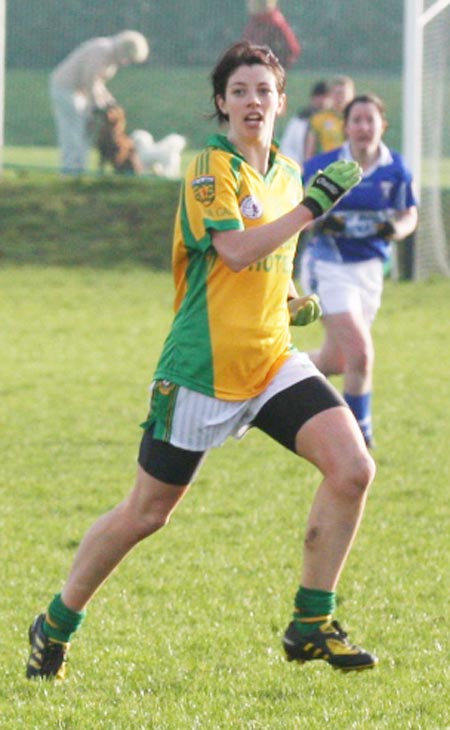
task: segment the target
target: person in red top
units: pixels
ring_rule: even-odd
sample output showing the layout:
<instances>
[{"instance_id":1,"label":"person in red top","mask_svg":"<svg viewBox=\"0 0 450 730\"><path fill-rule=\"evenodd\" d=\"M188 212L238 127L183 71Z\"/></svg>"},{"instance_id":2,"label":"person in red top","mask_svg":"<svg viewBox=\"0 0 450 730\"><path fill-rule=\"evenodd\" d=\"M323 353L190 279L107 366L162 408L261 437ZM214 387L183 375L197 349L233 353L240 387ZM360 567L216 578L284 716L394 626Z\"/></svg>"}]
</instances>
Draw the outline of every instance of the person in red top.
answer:
<instances>
[{"instance_id":1,"label":"person in red top","mask_svg":"<svg viewBox=\"0 0 450 730\"><path fill-rule=\"evenodd\" d=\"M269 46L286 69L294 64L301 54L301 45L293 30L277 6L277 0L247 0L247 8L250 17L243 34L244 39L256 44Z\"/></svg>"}]
</instances>

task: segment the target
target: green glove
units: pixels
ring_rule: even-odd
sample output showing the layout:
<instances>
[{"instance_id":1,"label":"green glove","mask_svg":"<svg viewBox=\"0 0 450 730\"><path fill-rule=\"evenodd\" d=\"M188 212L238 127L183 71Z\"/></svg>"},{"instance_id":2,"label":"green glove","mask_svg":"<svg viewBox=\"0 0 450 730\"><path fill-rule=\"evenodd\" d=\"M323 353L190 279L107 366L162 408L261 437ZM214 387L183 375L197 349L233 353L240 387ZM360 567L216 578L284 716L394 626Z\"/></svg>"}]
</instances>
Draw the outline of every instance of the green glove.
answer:
<instances>
[{"instance_id":1,"label":"green glove","mask_svg":"<svg viewBox=\"0 0 450 730\"><path fill-rule=\"evenodd\" d=\"M315 218L321 216L335 205L343 196L347 192L352 188L359 183L362 177L362 171L358 163L353 161L340 160L327 166L324 171L319 170L316 174L307 190L307 195L301 203L310 210Z\"/></svg>"},{"instance_id":2,"label":"green glove","mask_svg":"<svg viewBox=\"0 0 450 730\"><path fill-rule=\"evenodd\" d=\"M290 310L290 324L294 326L305 326L312 323L320 317L322 313L319 297L314 294L300 299L291 300L289 308Z\"/></svg>"}]
</instances>

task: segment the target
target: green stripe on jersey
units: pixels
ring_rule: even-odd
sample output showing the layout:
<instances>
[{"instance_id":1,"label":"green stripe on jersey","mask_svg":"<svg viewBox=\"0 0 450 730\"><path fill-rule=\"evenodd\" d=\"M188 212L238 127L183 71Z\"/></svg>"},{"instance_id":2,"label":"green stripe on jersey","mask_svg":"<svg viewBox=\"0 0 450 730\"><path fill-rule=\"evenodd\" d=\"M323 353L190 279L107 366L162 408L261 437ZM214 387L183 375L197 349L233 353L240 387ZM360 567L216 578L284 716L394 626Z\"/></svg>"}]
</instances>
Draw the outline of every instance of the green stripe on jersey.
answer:
<instances>
[{"instance_id":1,"label":"green stripe on jersey","mask_svg":"<svg viewBox=\"0 0 450 730\"><path fill-rule=\"evenodd\" d=\"M207 277L217 257L217 253L211 245L209 234L199 241L193 236L186 213L184 200L182 200L181 211L181 223L184 241L187 245L189 260L186 273L187 290L186 294L174 319L171 331L167 339L154 378L174 379L177 383L198 390L200 382L202 385L201 392L214 397L214 382L213 359L208 314L207 291Z\"/></svg>"}]
</instances>

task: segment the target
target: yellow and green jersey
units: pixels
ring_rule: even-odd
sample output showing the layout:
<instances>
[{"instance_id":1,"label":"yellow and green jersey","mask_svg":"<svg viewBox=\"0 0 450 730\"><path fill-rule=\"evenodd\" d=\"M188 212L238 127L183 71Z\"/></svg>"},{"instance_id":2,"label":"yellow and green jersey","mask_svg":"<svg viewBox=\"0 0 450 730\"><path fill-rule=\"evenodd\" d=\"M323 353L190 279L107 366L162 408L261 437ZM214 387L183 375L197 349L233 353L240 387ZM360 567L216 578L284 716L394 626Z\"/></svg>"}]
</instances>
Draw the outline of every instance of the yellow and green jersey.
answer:
<instances>
[{"instance_id":1,"label":"yellow and green jersey","mask_svg":"<svg viewBox=\"0 0 450 730\"><path fill-rule=\"evenodd\" d=\"M296 235L271 254L237 273L226 266L212 245L212 231L243 230L269 223L291 210L302 198L300 171L295 162L279 154L275 143L271 150L269 170L264 177L247 163L234 146L221 134L208 139L208 146L193 159L183 182L175 225L173 251L173 271L176 291L174 321L155 372L155 379L164 379L214 397L232 401L249 399L263 391L291 352L287 295L297 241Z\"/></svg>"},{"instance_id":2,"label":"yellow and green jersey","mask_svg":"<svg viewBox=\"0 0 450 730\"><path fill-rule=\"evenodd\" d=\"M344 123L342 115L332 110L326 110L317 112L310 117L309 125L311 130L315 133L317 141L317 148L314 154L318 154L322 152L326 152L341 146L345 139L344 130Z\"/></svg>"}]
</instances>

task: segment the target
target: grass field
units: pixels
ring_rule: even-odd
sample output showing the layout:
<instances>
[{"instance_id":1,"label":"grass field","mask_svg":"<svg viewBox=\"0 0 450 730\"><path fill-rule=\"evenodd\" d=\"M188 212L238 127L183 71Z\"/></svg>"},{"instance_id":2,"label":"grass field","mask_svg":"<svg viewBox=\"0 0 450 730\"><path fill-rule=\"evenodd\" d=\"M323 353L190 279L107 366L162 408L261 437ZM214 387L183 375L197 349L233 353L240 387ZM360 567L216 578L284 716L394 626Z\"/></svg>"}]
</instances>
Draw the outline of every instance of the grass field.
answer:
<instances>
[{"instance_id":1,"label":"grass field","mask_svg":"<svg viewBox=\"0 0 450 730\"><path fill-rule=\"evenodd\" d=\"M147 386L171 318L171 277L136 265L115 267L10 265L7 258L0 269L2 380L1 550L3 555L0 712L2 730L24 727L36 730L230 730L323 730L326 726L338 730L444 730L450 728L448 582L450 559L448 551L450 439L448 373L448 281L387 283L383 307L374 330L377 352L375 402L378 472L361 530L340 585L337 615L354 639L380 655L379 668L356 676L339 674L321 662L300 667L285 662L279 645L297 585L302 531L317 481L316 471L256 432L211 453L194 486L166 529L138 547L92 603L86 624L72 649L67 683L28 683L24 678L27 626L61 586L79 538L97 515L115 504L132 485L139 427L147 408ZM309 349L320 341L320 324L294 332L297 343Z\"/></svg>"}]
</instances>

